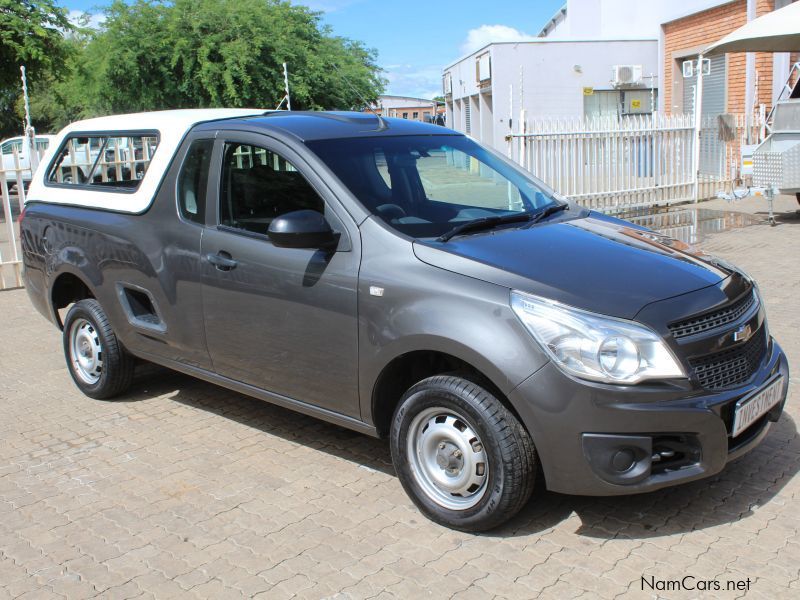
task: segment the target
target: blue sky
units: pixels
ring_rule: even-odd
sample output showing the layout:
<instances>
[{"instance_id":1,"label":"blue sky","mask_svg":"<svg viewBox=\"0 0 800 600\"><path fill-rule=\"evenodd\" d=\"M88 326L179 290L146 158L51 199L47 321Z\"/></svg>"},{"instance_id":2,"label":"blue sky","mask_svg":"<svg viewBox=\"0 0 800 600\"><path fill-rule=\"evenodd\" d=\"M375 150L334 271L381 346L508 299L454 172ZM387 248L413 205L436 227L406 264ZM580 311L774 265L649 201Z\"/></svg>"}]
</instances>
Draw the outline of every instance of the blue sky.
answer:
<instances>
[{"instance_id":1,"label":"blue sky","mask_svg":"<svg viewBox=\"0 0 800 600\"><path fill-rule=\"evenodd\" d=\"M550 17L564 4L564 0L472 0L440 0L436 2L413 0L390 2L383 0L308 0L300 3L324 13L323 21L332 27L335 34L363 41L368 46L378 49L379 63L389 80L388 93L427 97L440 93L442 68L464 54L490 41L506 41L534 36ZM61 5L74 12L101 12L95 7L105 5L103 0L60 0Z\"/></svg>"}]
</instances>

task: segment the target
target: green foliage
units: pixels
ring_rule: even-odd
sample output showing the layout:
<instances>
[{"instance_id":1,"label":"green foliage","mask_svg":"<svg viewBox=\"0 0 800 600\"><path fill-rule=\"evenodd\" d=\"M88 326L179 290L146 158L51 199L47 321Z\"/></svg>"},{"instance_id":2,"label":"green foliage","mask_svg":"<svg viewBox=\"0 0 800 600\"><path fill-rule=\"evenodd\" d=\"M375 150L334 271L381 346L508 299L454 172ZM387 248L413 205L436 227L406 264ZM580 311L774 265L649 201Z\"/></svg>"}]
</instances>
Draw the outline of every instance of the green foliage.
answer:
<instances>
[{"instance_id":1,"label":"green foliage","mask_svg":"<svg viewBox=\"0 0 800 600\"><path fill-rule=\"evenodd\" d=\"M19 68L23 63L33 76L40 71L56 71L65 57L62 32L71 30L64 8L57 7L53 0L0 0L0 88L6 88L19 82L20 73Z\"/></svg>"},{"instance_id":2,"label":"green foliage","mask_svg":"<svg viewBox=\"0 0 800 600\"><path fill-rule=\"evenodd\" d=\"M0 0L0 136L21 132L22 113L17 107L21 95L20 66L25 64L30 87L47 79L58 75L62 70L68 51L64 43L64 33L71 31L72 27L67 19L65 10L57 6L53 0Z\"/></svg>"},{"instance_id":3,"label":"green foliage","mask_svg":"<svg viewBox=\"0 0 800 600\"><path fill-rule=\"evenodd\" d=\"M66 56L59 73L49 72L29 86L31 114L37 133L53 133L75 120L95 116L100 113L92 100L97 94L87 86L91 78L87 75L83 52L87 42L89 29L78 29L64 40ZM17 112L22 114L22 97L18 101Z\"/></svg>"},{"instance_id":4,"label":"green foliage","mask_svg":"<svg viewBox=\"0 0 800 600\"><path fill-rule=\"evenodd\" d=\"M365 101L373 102L386 84L376 63L376 53L359 42L336 36L320 22L320 13L280 0L138 0L132 3L115 0L104 10L105 20L98 29L72 28L60 21L68 35L57 35L58 47L49 49L51 62L31 88L31 109L39 131L54 131L77 119L112 113L195 107L274 107L284 98L283 61L288 64L293 109L340 109L361 108ZM26 0L22 3L53 7L52 0ZM0 7L17 5L21 0L0 0ZM52 12L63 19L63 11Z\"/></svg>"}]
</instances>

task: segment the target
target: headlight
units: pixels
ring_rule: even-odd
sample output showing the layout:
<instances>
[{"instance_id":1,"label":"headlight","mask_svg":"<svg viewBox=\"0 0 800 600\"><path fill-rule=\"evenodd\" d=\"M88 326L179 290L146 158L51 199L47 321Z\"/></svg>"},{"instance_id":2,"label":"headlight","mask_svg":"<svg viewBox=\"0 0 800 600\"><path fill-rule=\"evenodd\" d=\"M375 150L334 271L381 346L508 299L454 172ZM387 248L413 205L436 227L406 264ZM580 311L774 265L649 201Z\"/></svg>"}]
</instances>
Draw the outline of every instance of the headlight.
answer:
<instances>
[{"instance_id":1,"label":"headlight","mask_svg":"<svg viewBox=\"0 0 800 600\"><path fill-rule=\"evenodd\" d=\"M524 325L558 365L568 372L582 378L611 383L633 384L646 379L662 379L686 377L683 369L659 336L644 325L580 310L547 299L516 291L511 292L511 306Z\"/></svg>"}]
</instances>

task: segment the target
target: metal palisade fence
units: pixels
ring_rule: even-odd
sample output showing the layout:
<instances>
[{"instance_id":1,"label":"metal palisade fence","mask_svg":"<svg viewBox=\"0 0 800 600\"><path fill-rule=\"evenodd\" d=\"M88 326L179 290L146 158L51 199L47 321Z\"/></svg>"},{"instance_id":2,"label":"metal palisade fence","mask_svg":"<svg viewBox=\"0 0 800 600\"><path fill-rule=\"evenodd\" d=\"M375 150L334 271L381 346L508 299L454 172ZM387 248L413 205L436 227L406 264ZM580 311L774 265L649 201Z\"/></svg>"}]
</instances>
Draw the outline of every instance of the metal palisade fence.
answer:
<instances>
[{"instance_id":1,"label":"metal palisade fence","mask_svg":"<svg viewBox=\"0 0 800 600\"><path fill-rule=\"evenodd\" d=\"M510 157L563 195L571 198L588 207L609 212L619 212L627 209L684 202L698 198L715 197L719 191L730 187L738 175L739 149L747 137L743 115L724 115L703 117L700 135L700 159L699 178L695 174L693 156L696 133L694 119L692 114L670 115L653 114L622 117L568 118L534 119L525 121L524 132L507 136ZM758 124L754 123L752 133L758 132Z\"/></svg>"},{"instance_id":2,"label":"metal palisade fence","mask_svg":"<svg viewBox=\"0 0 800 600\"><path fill-rule=\"evenodd\" d=\"M17 149L13 149L10 160L0 160L0 200L2 204L0 227L0 290L22 286L21 271L21 250L19 240L19 217L24 207L26 187L32 176L32 171L28 161L22 161ZM38 153L43 156L43 150Z\"/></svg>"}]
</instances>

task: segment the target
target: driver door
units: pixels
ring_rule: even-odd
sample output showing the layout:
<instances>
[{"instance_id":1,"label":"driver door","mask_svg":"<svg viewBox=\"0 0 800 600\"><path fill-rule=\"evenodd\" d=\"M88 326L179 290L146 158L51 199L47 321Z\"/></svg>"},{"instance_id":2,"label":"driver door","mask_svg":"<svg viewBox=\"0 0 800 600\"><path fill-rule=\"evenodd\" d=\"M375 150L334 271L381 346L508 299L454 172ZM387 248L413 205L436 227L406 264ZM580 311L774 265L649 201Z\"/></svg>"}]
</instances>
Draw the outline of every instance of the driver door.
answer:
<instances>
[{"instance_id":1,"label":"driver door","mask_svg":"<svg viewBox=\"0 0 800 600\"><path fill-rule=\"evenodd\" d=\"M360 250L357 228L323 183L296 152L264 136L239 132L221 133L217 155L222 157L217 193L209 194L209 225L202 237L204 319L207 343L214 370L221 375L279 395L357 418L360 414L357 387L357 284ZM271 221L284 213L305 209L321 211L333 229L341 235L336 250L278 248L270 242L267 233Z\"/></svg>"}]
</instances>

